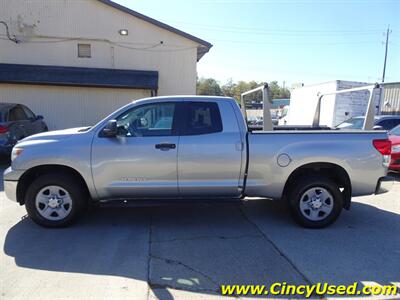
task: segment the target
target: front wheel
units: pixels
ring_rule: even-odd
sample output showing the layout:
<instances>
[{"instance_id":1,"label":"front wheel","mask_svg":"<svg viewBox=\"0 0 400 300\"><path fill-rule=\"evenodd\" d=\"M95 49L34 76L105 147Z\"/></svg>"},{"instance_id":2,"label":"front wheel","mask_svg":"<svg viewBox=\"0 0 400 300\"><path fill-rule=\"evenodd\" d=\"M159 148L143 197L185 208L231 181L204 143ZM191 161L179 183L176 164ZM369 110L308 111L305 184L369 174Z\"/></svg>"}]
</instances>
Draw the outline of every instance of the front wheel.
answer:
<instances>
[{"instance_id":1,"label":"front wheel","mask_svg":"<svg viewBox=\"0 0 400 300\"><path fill-rule=\"evenodd\" d=\"M67 175L51 174L43 175L34 180L28 188L25 198L25 205L28 214L33 221L42 226L49 227L64 227L74 222L83 211L87 202L87 196L79 181L76 180L72 177Z\"/></svg>"},{"instance_id":2,"label":"front wheel","mask_svg":"<svg viewBox=\"0 0 400 300\"><path fill-rule=\"evenodd\" d=\"M310 176L302 179L295 183L289 195L289 202L292 215L295 221L302 226L310 228L322 228L328 226L336 220L340 214L343 206L343 200L342 195L337 184L328 178L322 177L316 177Z\"/></svg>"}]
</instances>

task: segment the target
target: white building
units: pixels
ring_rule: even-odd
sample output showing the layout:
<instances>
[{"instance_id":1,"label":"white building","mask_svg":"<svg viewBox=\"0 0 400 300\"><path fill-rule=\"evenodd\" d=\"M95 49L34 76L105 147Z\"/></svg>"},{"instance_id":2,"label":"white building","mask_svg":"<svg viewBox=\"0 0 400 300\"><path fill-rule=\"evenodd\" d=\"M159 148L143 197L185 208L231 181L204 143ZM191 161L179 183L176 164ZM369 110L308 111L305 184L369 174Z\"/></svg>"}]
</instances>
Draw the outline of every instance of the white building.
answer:
<instances>
[{"instance_id":1,"label":"white building","mask_svg":"<svg viewBox=\"0 0 400 300\"><path fill-rule=\"evenodd\" d=\"M312 125L319 97L318 95L330 93L341 90L369 85L369 83L337 80L322 83L304 86L300 86L291 90L290 106L288 115L282 120L280 120L280 125ZM352 117L357 116L365 115L369 99L369 93L367 90L340 94L327 95L323 97L321 101L320 124L326 126L333 127ZM374 94L375 99L376 109L378 112L379 98L379 94Z\"/></svg>"},{"instance_id":2,"label":"white building","mask_svg":"<svg viewBox=\"0 0 400 300\"><path fill-rule=\"evenodd\" d=\"M108 0L65 0L61 1L47 0L30 1L26 0L0 0L0 102L14 102L26 104L37 114L43 115L50 129L56 129L93 124L117 108L135 99L155 95L196 94L196 64L213 45L205 41Z\"/></svg>"}]
</instances>

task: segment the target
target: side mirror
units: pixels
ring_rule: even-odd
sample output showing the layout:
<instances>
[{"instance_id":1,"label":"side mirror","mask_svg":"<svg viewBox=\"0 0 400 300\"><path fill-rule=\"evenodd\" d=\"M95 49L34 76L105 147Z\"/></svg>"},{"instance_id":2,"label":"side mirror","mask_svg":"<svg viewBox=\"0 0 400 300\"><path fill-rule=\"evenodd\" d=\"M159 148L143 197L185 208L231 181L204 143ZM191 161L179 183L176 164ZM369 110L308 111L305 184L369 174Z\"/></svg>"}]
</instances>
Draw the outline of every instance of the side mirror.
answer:
<instances>
[{"instance_id":1,"label":"side mirror","mask_svg":"<svg viewBox=\"0 0 400 300\"><path fill-rule=\"evenodd\" d=\"M374 125L372 129L375 130L384 130L384 128L383 127L379 125L375 125L375 127Z\"/></svg>"},{"instance_id":2,"label":"side mirror","mask_svg":"<svg viewBox=\"0 0 400 300\"><path fill-rule=\"evenodd\" d=\"M103 128L101 132L104 137L116 137L118 133L117 126L117 121L115 120L110 120L106 123L108 124Z\"/></svg>"},{"instance_id":3,"label":"side mirror","mask_svg":"<svg viewBox=\"0 0 400 300\"><path fill-rule=\"evenodd\" d=\"M37 115L36 118L38 120L42 120L45 118L41 115Z\"/></svg>"}]
</instances>

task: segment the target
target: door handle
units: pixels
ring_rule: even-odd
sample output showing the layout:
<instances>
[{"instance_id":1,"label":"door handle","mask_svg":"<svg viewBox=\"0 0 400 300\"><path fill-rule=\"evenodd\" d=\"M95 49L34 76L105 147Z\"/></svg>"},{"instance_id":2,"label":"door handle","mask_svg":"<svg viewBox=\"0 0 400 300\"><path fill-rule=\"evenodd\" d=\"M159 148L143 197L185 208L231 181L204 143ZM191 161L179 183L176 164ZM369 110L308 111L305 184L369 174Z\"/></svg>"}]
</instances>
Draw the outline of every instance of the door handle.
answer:
<instances>
[{"instance_id":1,"label":"door handle","mask_svg":"<svg viewBox=\"0 0 400 300\"><path fill-rule=\"evenodd\" d=\"M176 148L176 144L170 143L162 143L160 144L156 144L155 147L157 149L163 150L174 149Z\"/></svg>"}]
</instances>

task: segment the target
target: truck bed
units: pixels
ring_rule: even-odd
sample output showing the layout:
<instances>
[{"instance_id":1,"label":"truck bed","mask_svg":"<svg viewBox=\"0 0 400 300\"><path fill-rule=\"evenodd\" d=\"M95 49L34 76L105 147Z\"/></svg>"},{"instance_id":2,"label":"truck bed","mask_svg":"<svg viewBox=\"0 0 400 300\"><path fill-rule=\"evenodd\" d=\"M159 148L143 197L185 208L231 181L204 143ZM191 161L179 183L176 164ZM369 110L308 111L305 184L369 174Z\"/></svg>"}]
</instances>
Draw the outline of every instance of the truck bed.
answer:
<instances>
[{"instance_id":1,"label":"truck bed","mask_svg":"<svg viewBox=\"0 0 400 300\"><path fill-rule=\"evenodd\" d=\"M293 130L259 131L249 132L247 137L249 146L248 151L249 163L246 189L248 194L279 198L283 189L284 184L291 173L295 171L298 167L313 163L327 163L337 165L343 168L349 176L353 188L352 195L354 196L374 193L378 177L386 176L382 163L382 156L374 147L372 141L376 139L387 139L387 133L383 131L370 130L372 131L315 130L297 128Z\"/></svg>"}]
</instances>

